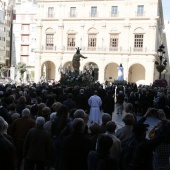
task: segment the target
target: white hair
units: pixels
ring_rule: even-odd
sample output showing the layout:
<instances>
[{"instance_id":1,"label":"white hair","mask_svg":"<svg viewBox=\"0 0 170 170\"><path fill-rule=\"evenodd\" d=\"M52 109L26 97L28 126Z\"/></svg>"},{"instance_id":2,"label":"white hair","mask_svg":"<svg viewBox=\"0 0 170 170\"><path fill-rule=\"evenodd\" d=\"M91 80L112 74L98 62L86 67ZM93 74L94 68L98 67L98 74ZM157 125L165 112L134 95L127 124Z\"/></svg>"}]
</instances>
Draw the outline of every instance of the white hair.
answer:
<instances>
[{"instance_id":1,"label":"white hair","mask_svg":"<svg viewBox=\"0 0 170 170\"><path fill-rule=\"evenodd\" d=\"M22 112L22 117L27 117L27 119L30 115L30 110L27 108L25 108Z\"/></svg>"},{"instance_id":2,"label":"white hair","mask_svg":"<svg viewBox=\"0 0 170 170\"><path fill-rule=\"evenodd\" d=\"M36 124L38 127L42 127L45 123L45 121L44 117L40 116L36 118Z\"/></svg>"},{"instance_id":3,"label":"white hair","mask_svg":"<svg viewBox=\"0 0 170 170\"><path fill-rule=\"evenodd\" d=\"M56 112L54 112L50 114L50 120L53 121L56 117Z\"/></svg>"}]
</instances>

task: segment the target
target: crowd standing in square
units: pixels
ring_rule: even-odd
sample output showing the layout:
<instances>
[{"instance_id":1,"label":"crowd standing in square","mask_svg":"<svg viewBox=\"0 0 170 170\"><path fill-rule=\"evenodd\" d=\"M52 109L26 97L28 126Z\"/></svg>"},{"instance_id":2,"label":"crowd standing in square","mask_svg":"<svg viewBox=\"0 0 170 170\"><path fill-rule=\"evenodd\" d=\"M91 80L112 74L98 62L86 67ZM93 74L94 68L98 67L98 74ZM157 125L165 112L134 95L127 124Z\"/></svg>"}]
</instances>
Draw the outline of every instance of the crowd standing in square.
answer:
<instances>
[{"instance_id":1,"label":"crowd standing in square","mask_svg":"<svg viewBox=\"0 0 170 170\"><path fill-rule=\"evenodd\" d=\"M21 84L23 85L8 84L4 85L0 84L0 170L20 170L23 163L25 170L49 170L52 168L56 170L163 170L170 170L170 124L169 120L170 114L170 88L166 88L147 86L138 86L135 84L113 84L104 88L101 84L97 82L90 86L82 87L76 86L72 88L55 83L51 85L47 83L34 83L29 85ZM144 123L149 116L153 116L158 118L158 123L149 133L147 138L148 125ZM112 116L113 113L122 116L123 127L119 128Z\"/></svg>"}]
</instances>

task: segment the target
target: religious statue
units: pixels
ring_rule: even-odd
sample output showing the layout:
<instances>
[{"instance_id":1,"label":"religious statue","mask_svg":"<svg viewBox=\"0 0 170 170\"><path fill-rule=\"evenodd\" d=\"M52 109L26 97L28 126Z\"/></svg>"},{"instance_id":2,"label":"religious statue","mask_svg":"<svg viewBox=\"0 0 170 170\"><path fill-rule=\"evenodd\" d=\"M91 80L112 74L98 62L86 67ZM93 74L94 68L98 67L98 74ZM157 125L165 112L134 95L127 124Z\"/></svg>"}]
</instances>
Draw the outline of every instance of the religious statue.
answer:
<instances>
[{"instance_id":1,"label":"religious statue","mask_svg":"<svg viewBox=\"0 0 170 170\"><path fill-rule=\"evenodd\" d=\"M75 72L78 73L79 73L80 63L80 58L82 58L86 59L88 57L84 57L84 56L80 54L80 50L81 50L79 47L75 49L78 51L76 51L76 55L75 53L72 60L72 64Z\"/></svg>"},{"instance_id":2,"label":"religious statue","mask_svg":"<svg viewBox=\"0 0 170 170\"><path fill-rule=\"evenodd\" d=\"M122 65L121 63L119 67L117 67L118 69L118 76L117 80L122 81L124 80L124 76L123 71L124 70Z\"/></svg>"}]
</instances>

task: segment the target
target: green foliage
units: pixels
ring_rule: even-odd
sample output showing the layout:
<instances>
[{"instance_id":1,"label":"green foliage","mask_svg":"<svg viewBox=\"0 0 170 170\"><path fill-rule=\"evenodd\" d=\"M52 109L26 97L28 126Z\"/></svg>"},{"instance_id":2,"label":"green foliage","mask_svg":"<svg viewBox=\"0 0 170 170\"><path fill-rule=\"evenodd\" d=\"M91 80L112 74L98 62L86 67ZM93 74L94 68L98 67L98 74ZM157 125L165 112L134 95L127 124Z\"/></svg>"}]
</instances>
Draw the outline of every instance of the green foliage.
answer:
<instances>
[{"instance_id":1,"label":"green foliage","mask_svg":"<svg viewBox=\"0 0 170 170\"><path fill-rule=\"evenodd\" d=\"M15 78L17 76L17 72L20 72L21 76L22 78L24 73L25 72L27 71L27 67L25 63L21 62L19 62L15 67Z\"/></svg>"},{"instance_id":2,"label":"green foliage","mask_svg":"<svg viewBox=\"0 0 170 170\"><path fill-rule=\"evenodd\" d=\"M4 73L5 73L10 69L4 66L0 66L0 77L4 77Z\"/></svg>"},{"instance_id":3,"label":"green foliage","mask_svg":"<svg viewBox=\"0 0 170 170\"><path fill-rule=\"evenodd\" d=\"M94 78L89 74L84 74L86 73L79 75L77 75L77 76L73 74L61 74L61 78L59 82L60 82L61 85L65 85L69 87L74 87L75 85L79 85L80 87L84 87L88 85L90 86L90 85L94 83Z\"/></svg>"},{"instance_id":4,"label":"green foliage","mask_svg":"<svg viewBox=\"0 0 170 170\"><path fill-rule=\"evenodd\" d=\"M157 65L156 68L159 73L161 73L165 68L165 66L163 65Z\"/></svg>"}]
</instances>

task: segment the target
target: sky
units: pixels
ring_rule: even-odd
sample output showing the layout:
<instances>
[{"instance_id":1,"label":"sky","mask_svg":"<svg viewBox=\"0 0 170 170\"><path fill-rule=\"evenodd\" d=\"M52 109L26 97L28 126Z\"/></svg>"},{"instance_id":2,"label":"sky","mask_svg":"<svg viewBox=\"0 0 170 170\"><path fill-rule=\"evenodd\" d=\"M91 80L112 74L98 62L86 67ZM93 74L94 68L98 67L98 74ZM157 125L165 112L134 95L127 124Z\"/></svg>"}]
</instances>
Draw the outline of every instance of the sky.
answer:
<instances>
[{"instance_id":1,"label":"sky","mask_svg":"<svg viewBox=\"0 0 170 170\"><path fill-rule=\"evenodd\" d=\"M164 19L168 20L169 22L170 20L170 0L162 0L163 9Z\"/></svg>"}]
</instances>

